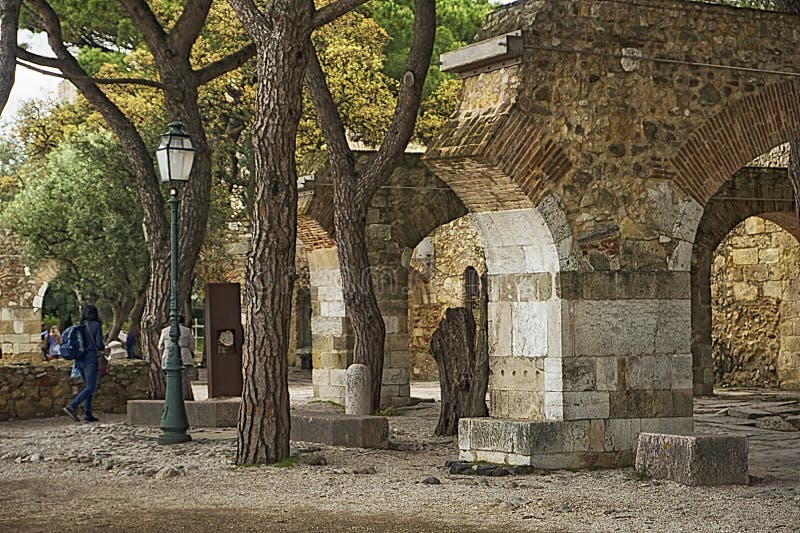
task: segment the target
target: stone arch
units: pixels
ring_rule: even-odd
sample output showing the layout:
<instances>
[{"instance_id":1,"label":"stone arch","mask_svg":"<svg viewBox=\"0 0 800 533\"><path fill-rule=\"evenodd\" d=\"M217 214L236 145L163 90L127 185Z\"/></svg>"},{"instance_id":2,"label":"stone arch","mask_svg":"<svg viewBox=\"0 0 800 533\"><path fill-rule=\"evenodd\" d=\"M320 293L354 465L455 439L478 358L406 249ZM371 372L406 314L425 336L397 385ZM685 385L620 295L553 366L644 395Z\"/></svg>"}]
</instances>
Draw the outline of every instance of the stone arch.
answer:
<instances>
[{"instance_id":1,"label":"stone arch","mask_svg":"<svg viewBox=\"0 0 800 533\"><path fill-rule=\"evenodd\" d=\"M711 341L712 314L711 301L711 273L714 251L726 235L747 218L757 215L770 219L786 229L796 237L800 237L800 227L794 214L794 197L792 187L786 176L786 168L758 168L746 167L735 173L708 201L698 224L692 251L691 270L691 348L693 365L693 393L701 395L712 394L714 382Z\"/></svg>"},{"instance_id":2,"label":"stone arch","mask_svg":"<svg viewBox=\"0 0 800 533\"><path fill-rule=\"evenodd\" d=\"M557 288L560 258L552 233L541 213L534 208L474 213L470 216L478 228L486 256L489 301L488 306L491 416L500 418L539 419L561 420L565 417L563 407L561 298Z\"/></svg>"},{"instance_id":3,"label":"stone arch","mask_svg":"<svg viewBox=\"0 0 800 533\"><path fill-rule=\"evenodd\" d=\"M734 173L760 155L781 144L800 137L800 81L793 79L768 85L756 93L733 101L697 128L671 158L671 164L678 172L674 181L703 206Z\"/></svg>"},{"instance_id":4,"label":"stone arch","mask_svg":"<svg viewBox=\"0 0 800 533\"><path fill-rule=\"evenodd\" d=\"M406 403L410 394L409 381L410 370L408 320L408 280L412 249L433 229L466 213L465 207L454 193L420 162L420 154L405 154L386 184L375 195L367 215L367 242L372 280L386 328L382 400L383 405ZM326 165L312 177L303 179L298 202L298 237L306 244L311 278L313 378L315 397L344 402L345 370L352 361L352 337L343 297L342 282L334 231L332 176ZM359 161L372 157L372 153L358 153Z\"/></svg>"}]
</instances>

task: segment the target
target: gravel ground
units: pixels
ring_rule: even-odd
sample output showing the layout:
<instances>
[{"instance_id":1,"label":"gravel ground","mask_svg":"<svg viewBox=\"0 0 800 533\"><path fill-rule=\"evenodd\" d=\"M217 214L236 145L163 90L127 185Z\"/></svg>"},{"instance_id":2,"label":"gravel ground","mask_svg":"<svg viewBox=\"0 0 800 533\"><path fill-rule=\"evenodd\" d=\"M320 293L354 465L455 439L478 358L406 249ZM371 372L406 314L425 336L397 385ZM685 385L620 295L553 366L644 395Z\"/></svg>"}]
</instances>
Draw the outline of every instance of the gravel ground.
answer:
<instances>
[{"instance_id":1,"label":"gravel ground","mask_svg":"<svg viewBox=\"0 0 800 533\"><path fill-rule=\"evenodd\" d=\"M349 449L304 443L292 443L298 463L291 467L236 467L231 462L235 449L235 435L232 429L192 429L193 442L164 448L156 443L158 429L127 426L122 416L106 415L100 424L75 424L65 417L0 423L0 531L453 531L800 531L800 432L771 431L725 421L724 410L731 405L747 405L776 399L763 394L747 393L696 401L697 431L747 433L751 443L751 472L755 482L746 487L691 488L669 482L638 479L631 469L545 472L499 478L450 475L442 465L457 456L456 439L431 437L438 415L438 403L425 403L389 419L393 450ZM292 385L293 404L304 405L309 402L308 385ZM431 397L431 384L412 387L412 394ZM441 484L421 484L427 477L436 477ZM334 407L314 403L321 410Z\"/></svg>"}]
</instances>

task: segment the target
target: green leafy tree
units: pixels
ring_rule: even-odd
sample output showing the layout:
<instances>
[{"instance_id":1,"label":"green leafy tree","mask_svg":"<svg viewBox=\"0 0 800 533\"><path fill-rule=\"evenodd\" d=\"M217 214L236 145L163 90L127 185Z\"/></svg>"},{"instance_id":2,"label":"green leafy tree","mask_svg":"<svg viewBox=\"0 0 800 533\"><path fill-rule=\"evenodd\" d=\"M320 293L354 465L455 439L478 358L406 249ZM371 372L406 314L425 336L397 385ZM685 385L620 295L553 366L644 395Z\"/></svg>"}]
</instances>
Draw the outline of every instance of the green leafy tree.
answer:
<instances>
[{"instance_id":1,"label":"green leafy tree","mask_svg":"<svg viewBox=\"0 0 800 533\"><path fill-rule=\"evenodd\" d=\"M108 132L79 128L41 159L28 161L20 170L22 189L4 209L2 223L23 240L26 253L33 262L55 261L59 267L61 281L86 300L100 302L110 309L113 319L107 335L113 338L143 295L146 280L147 256L141 223L142 214L132 176L124 151Z\"/></svg>"}]
</instances>

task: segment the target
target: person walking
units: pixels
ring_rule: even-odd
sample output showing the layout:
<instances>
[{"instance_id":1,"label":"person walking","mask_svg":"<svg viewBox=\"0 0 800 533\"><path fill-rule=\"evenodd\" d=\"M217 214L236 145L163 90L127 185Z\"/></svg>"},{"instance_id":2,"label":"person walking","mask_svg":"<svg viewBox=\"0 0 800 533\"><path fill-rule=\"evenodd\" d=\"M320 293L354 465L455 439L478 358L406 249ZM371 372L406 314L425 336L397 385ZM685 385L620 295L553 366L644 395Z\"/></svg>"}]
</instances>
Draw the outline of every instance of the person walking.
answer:
<instances>
[{"instance_id":1,"label":"person walking","mask_svg":"<svg viewBox=\"0 0 800 533\"><path fill-rule=\"evenodd\" d=\"M92 399L97 386L98 370L98 353L106 351L103 339L102 325L100 321L97 308L93 305L87 305L83 308L81 324L85 329L87 345L84 357L75 360L75 364L84 383L84 387L72 401L69 405L63 408L63 412L77 422L81 420L77 417L77 410L81 403L84 403L84 422L97 422L98 420L92 413Z\"/></svg>"},{"instance_id":2,"label":"person walking","mask_svg":"<svg viewBox=\"0 0 800 533\"><path fill-rule=\"evenodd\" d=\"M179 327L180 335L178 343L180 348L180 356L183 367L182 376L183 392L184 400L194 400L193 392L191 387L190 376L195 365L193 349L194 349L194 338L190 328L184 325L185 321L184 314L179 314ZM171 344L170 331L171 327L168 325L161 330L159 342L159 350L162 355L162 368L166 369Z\"/></svg>"}]
</instances>

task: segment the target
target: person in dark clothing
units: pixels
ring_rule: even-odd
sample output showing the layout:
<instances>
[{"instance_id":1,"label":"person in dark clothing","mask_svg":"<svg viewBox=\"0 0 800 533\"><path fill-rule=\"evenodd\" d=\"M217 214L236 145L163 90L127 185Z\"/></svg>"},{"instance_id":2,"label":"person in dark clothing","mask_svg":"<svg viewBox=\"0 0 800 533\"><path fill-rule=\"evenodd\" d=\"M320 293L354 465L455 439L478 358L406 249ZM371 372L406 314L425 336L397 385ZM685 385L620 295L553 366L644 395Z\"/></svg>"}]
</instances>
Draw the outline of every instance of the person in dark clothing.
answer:
<instances>
[{"instance_id":1,"label":"person in dark clothing","mask_svg":"<svg viewBox=\"0 0 800 533\"><path fill-rule=\"evenodd\" d=\"M80 421L77 415L77 407L84 402L84 422L95 422L99 420L92 415L92 398L97 386L98 368L98 353L106 351L103 339L102 325L99 319L97 307L87 304L83 309L81 323L86 329L87 348L85 357L74 361L84 383L84 387L67 407L62 410L75 421Z\"/></svg>"},{"instance_id":2,"label":"person in dark clothing","mask_svg":"<svg viewBox=\"0 0 800 533\"><path fill-rule=\"evenodd\" d=\"M132 326L126 336L125 341L125 347L127 354L127 359L142 359L135 353L135 347L138 341L137 328L134 326Z\"/></svg>"}]
</instances>

